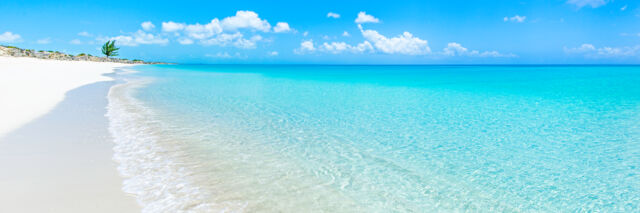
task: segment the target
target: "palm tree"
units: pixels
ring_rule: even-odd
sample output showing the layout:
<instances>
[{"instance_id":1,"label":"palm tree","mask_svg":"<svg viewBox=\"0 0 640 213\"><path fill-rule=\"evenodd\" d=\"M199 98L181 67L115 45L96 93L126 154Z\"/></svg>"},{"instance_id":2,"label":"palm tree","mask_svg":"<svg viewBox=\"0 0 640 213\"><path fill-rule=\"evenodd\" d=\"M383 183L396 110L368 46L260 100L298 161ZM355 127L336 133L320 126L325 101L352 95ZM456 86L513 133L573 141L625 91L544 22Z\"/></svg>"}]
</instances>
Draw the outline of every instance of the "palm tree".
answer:
<instances>
[{"instance_id":1,"label":"palm tree","mask_svg":"<svg viewBox=\"0 0 640 213\"><path fill-rule=\"evenodd\" d=\"M116 48L115 45L115 40L111 41L109 39L102 47L102 53L108 58L111 56L118 56L118 52L117 51L121 48Z\"/></svg>"}]
</instances>

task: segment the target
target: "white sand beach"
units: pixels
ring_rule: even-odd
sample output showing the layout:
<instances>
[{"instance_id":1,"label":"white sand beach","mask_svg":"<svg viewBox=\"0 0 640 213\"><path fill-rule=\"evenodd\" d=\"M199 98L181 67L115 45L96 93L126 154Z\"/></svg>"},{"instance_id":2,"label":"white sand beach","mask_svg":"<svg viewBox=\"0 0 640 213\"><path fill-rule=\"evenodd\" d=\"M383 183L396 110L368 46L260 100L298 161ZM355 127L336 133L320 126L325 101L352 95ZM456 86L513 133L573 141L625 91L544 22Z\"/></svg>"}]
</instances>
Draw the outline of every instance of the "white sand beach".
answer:
<instances>
[{"instance_id":1,"label":"white sand beach","mask_svg":"<svg viewBox=\"0 0 640 213\"><path fill-rule=\"evenodd\" d=\"M113 143L108 131L108 121L105 117L107 101L106 97L110 86L114 84L105 74L114 72L114 68L131 65L126 64L80 61L63 61L13 57L0 57L0 190L0 212L139 212L140 210L133 197L121 191L122 181L116 169L116 163L112 160L113 152Z\"/></svg>"},{"instance_id":2,"label":"white sand beach","mask_svg":"<svg viewBox=\"0 0 640 213\"><path fill-rule=\"evenodd\" d=\"M111 79L102 75L113 71L113 67L128 66L124 64L108 63L102 63L83 61L69 61L45 60L32 58L10 57L0 57L0 103L0 118L3 118L0 124L0 137L51 110L55 105L63 100L65 93L75 88L88 84L101 81L107 81Z\"/></svg>"}]
</instances>

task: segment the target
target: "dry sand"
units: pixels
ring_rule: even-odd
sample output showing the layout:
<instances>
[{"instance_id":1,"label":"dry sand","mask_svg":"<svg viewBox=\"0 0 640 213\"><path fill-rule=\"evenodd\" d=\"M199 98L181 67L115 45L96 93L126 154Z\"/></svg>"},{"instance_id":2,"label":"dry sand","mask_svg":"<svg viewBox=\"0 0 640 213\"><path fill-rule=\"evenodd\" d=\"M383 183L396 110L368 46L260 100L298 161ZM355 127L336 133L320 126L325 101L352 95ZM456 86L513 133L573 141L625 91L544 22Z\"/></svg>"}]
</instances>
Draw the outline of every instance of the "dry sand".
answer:
<instances>
[{"instance_id":1,"label":"dry sand","mask_svg":"<svg viewBox=\"0 0 640 213\"><path fill-rule=\"evenodd\" d=\"M116 163L111 160L113 153L113 144L108 131L108 121L105 116L107 101L106 96L111 85L110 78L102 75L111 72L116 67L125 65L109 63L57 61L21 58L0 57L0 212L139 212L140 208L133 197L121 191L122 181L116 170Z\"/></svg>"}]
</instances>

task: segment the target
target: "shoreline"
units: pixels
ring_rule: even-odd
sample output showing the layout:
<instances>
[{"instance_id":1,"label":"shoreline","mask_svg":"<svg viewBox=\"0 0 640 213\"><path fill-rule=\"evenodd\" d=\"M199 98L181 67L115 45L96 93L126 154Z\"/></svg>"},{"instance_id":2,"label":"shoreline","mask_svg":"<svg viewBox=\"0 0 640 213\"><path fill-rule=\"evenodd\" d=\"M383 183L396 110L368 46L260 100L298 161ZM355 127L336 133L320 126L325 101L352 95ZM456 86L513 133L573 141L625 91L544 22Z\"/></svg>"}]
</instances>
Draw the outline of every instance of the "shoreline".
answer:
<instances>
[{"instance_id":1,"label":"shoreline","mask_svg":"<svg viewBox=\"0 0 640 213\"><path fill-rule=\"evenodd\" d=\"M0 126L0 189L0 200L6 201L0 208L0 212L140 212L140 207L133 196L122 191L123 179L116 169L117 163L113 160L114 152L113 138L108 131L107 106L109 89L117 83L109 75L114 73L116 68L128 66L124 64L81 61L64 61L0 56L0 98L0 117L6 118Z\"/></svg>"}]
</instances>

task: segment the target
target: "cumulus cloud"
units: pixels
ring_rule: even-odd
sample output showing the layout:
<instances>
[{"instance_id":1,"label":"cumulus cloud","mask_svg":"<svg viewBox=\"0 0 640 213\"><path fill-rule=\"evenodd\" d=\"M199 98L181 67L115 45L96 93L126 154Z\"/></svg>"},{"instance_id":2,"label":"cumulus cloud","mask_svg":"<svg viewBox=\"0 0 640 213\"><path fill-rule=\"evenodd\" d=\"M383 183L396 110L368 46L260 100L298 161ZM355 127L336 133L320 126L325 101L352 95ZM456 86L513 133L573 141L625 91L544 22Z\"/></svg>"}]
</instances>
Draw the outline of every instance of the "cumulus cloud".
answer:
<instances>
[{"instance_id":1,"label":"cumulus cloud","mask_svg":"<svg viewBox=\"0 0 640 213\"><path fill-rule=\"evenodd\" d=\"M246 59L247 57L248 56L239 53L237 52L234 54L230 54L227 52L219 52L215 54L205 54L206 57L221 59L232 59L230 58Z\"/></svg>"},{"instance_id":2,"label":"cumulus cloud","mask_svg":"<svg viewBox=\"0 0 640 213\"><path fill-rule=\"evenodd\" d=\"M258 14L252 11L237 11L234 16L226 17L221 19L215 18L205 24L196 23L192 24L175 22L171 21L166 22L162 22L162 31L168 36L177 38L178 43L185 45L189 45L195 43L207 46L231 46L246 49L251 49L256 48L257 43L265 40L257 33L264 32L268 32L281 33L293 31L287 22L279 22L272 28L268 21L260 18ZM250 35L245 37L245 33Z\"/></svg>"},{"instance_id":3,"label":"cumulus cloud","mask_svg":"<svg viewBox=\"0 0 640 213\"><path fill-rule=\"evenodd\" d=\"M152 44L161 44L163 45L168 43L170 41L166 38L163 38L157 35L151 34L152 33L147 33L139 29L137 32L127 35L123 35L112 37L101 37L96 39L102 42L109 40L116 40L116 44L117 43L123 46L137 46L141 44L147 45Z\"/></svg>"},{"instance_id":4,"label":"cumulus cloud","mask_svg":"<svg viewBox=\"0 0 640 213\"><path fill-rule=\"evenodd\" d=\"M267 21L259 18L258 14L252 11L237 11L235 16L228 17L223 19L221 23L222 23L222 27L226 30L235 30L244 28L257 30L267 32L270 30L271 26Z\"/></svg>"},{"instance_id":5,"label":"cumulus cloud","mask_svg":"<svg viewBox=\"0 0 640 213\"><path fill-rule=\"evenodd\" d=\"M576 5L579 8L581 8L585 6L591 6L592 8L596 8L604 5L608 3L610 1L608 0L568 0L567 3L570 4Z\"/></svg>"},{"instance_id":6,"label":"cumulus cloud","mask_svg":"<svg viewBox=\"0 0 640 213\"><path fill-rule=\"evenodd\" d=\"M626 5L625 5L619 9L622 11L625 11L626 10L628 6Z\"/></svg>"},{"instance_id":7,"label":"cumulus cloud","mask_svg":"<svg viewBox=\"0 0 640 213\"><path fill-rule=\"evenodd\" d=\"M336 18L334 19L340 18L340 14L335 13L331 12L330 11L327 15L328 18Z\"/></svg>"},{"instance_id":8,"label":"cumulus cloud","mask_svg":"<svg viewBox=\"0 0 640 213\"><path fill-rule=\"evenodd\" d=\"M325 42L320 45L316 48L312 40L308 40L302 42L299 48L295 49L293 53L300 54L310 53L318 51L335 54L346 53L344 52L353 53L373 52L374 49L370 42L365 41L354 46L346 43L347 42Z\"/></svg>"},{"instance_id":9,"label":"cumulus cloud","mask_svg":"<svg viewBox=\"0 0 640 213\"><path fill-rule=\"evenodd\" d=\"M586 57L594 58L611 57L625 57L638 56L640 53L640 45L633 46L617 47L602 47L598 48L591 44L582 44L581 46L573 48L569 48L565 47L564 48L565 53L570 54L578 54L582 55Z\"/></svg>"},{"instance_id":10,"label":"cumulus cloud","mask_svg":"<svg viewBox=\"0 0 640 213\"><path fill-rule=\"evenodd\" d=\"M9 43L19 42L22 40L20 35L19 34L15 34L11 32L8 31L1 34L0 35L0 42L4 42Z\"/></svg>"},{"instance_id":11,"label":"cumulus cloud","mask_svg":"<svg viewBox=\"0 0 640 213\"><path fill-rule=\"evenodd\" d=\"M359 24L359 27L364 38L368 41L372 43L376 50L378 50L384 53L391 54L419 55L430 53L430 48L427 41L413 36L410 32L405 32L399 36L389 38L381 34L374 30L364 30Z\"/></svg>"},{"instance_id":12,"label":"cumulus cloud","mask_svg":"<svg viewBox=\"0 0 640 213\"><path fill-rule=\"evenodd\" d=\"M284 22L278 22L274 28L273 27L274 32L278 33L287 32L291 31L291 30L288 23Z\"/></svg>"},{"instance_id":13,"label":"cumulus cloud","mask_svg":"<svg viewBox=\"0 0 640 213\"><path fill-rule=\"evenodd\" d=\"M333 42L329 43L325 42L321 47L323 49L329 52L335 53L339 53L344 51L350 48L350 45L349 45L344 42Z\"/></svg>"},{"instance_id":14,"label":"cumulus cloud","mask_svg":"<svg viewBox=\"0 0 640 213\"><path fill-rule=\"evenodd\" d=\"M80 40L78 39L74 39L69 42L70 44L79 45L84 43Z\"/></svg>"},{"instance_id":15,"label":"cumulus cloud","mask_svg":"<svg viewBox=\"0 0 640 213\"><path fill-rule=\"evenodd\" d=\"M178 23L171 21L167 22L162 22L162 31L167 32L173 32L181 30L185 28L185 24L183 23Z\"/></svg>"},{"instance_id":16,"label":"cumulus cloud","mask_svg":"<svg viewBox=\"0 0 640 213\"><path fill-rule=\"evenodd\" d=\"M252 49L256 48L256 42L263 40L262 36L258 35L255 35L248 39L242 38L237 39L233 44L235 46L239 48L246 49Z\"/></svg>"},{"instance_id":17,"label":"cumulus cloud","mask_svg":"<svg viewBox=\"0 0 640 213\"><path fill-rule=\"evenodd\" d=\"M516 15L512 17L504 17L503 20L505 22L510 22L508 21L512 22L521 23L525 21L526 17L527 16L522 16Z\"/></svg>"},{"instance_id":18,"label":"cumulus cloud","mask_svg":"<svg viewBox=\"0 0 640 213\"><path fill-rule=\"evenodd\" d=\"M484 51L470 50L455 42L450 43L444 48L442 52L432 53L427 41L417 37L407 31L399 35L390 37L383 35L377 31L368 29L364 29L362 25L358 23L358 27L362 35L365 40L357 45L352 45L345 42L336 41L334 42L324 42L317 45L313 43L313 40L308 40L302 41L299 48L294 49L294 53L301 54L319 52L335 54L346 53L362 53L366 52L373 53L377 52L388 54L417 55L425 55L429 54L443 56L450 56L496 57L517 57L513 54L505 54L495 51ZM358 16L362 19L355 21L362 23L379 22L373 16L369 16L362 11ZM349 36L348 32L344 31L342 36Z\"/></svg>"},{"instance_id":19,"label":"cumulus cloud","mask_svg":"<svg viewBox=\"0 0 640 213\"><path fill-rule=\"evenodd\" d=\"M82 32L79 32L77 35L85 37L90 37L93 35L85 31Z\"/></svg>"},{"instance_id":20,"label":"cumulus cloud","mask_svg":"<svg viewBox=\"0 0 640 213\"><path fill-rule=\"evenodd\" d=\"M195 39L206 39L212 37L213 35L221 33L223 30L219 20L217 18L212 20L212 21L208 23L203 25L198 23L188 25L184 25L184 31L186 34L188 36Z\"/></svg>"},{"instance_id":21,"label":"cumulus cloud","mask_svg":"<svg viewBox=\"0 0 640 213\"><path fill-rule=\"evenodd\" d=\"M355 23L359 24L368 23L379 23L379 19L374 17L374 16L367 14L366 13L366 12L361 11L360 13L359 11L357 18L355 19Z\"/></svg>"},{"instance_id":22,"label":"cumulus cloud","mask_svg":"<svg viewBox=\"0 0 640 213\"><path fill-rule=\"evenodd\" d=\"M244 49L252 49L256 47L256 42L263 40L263 38L259 35L255 35L248 39L244 38L244 34L237 32L232 34L224 33L221 34L206 40L201 40L201 44L205 45L226 46L233 46Z\"/></svg>"},{"instance_id":23,"label":"cumulus cloud","mask_svg":"<svg viewBox=\"0 0 640 213\"><path fill-rule=\"evenodd\" d=\"M333 42L329 43L325 42L319 49L321 51L337 54L345 52L358 53L360 53L368 51L373 51L373 47L370 42L366 41L363 42L355 46L354 46L347 44L344 42Z\"/></svg>"},{"instance_id":24,"label":"cumulus cloud","mask_svg":"<svg viewBox=\"0 0 640 213\"><path fill-rule=\"evenodd\" d=\"M38 44L47 44L51 43L51 42L50 38L42 38L44 39L40 39L35 42Z\"/></svg>"},{"instance_id":25,"label":"cumulus cloud","mask_svg":"<svg viewBox=\"0 0 640 213\"><path fill-rule=\"evenodd\" d=\"M149 31L155 28L155 26L152 22L148 21L144 22L142 22L141 25L142 29L146 31Z\"/></svg>"},{"instance_id":26,"label":"cumulus cloud","mask_svg":"<svg viewBox=\"0 0 640 213\"><path fill-rule=\"evenodd\" d=\"M347 31L344 31L342 35L342 36L347 37L351 36L350 35Z\"/></svg>"},{"instance_id":27,"label":"cumulus cloud","mask_svg":"<svg viewBox=\"0 0 640 213\"><path fill-rule=\"evenodd\" d=\"M564 47L564 51L568 53L580 53L594 51L596 50L595 46L591 44L583 44L579 47L574 48L570 48Z\"/></svg>"},{"instance_id":28,"label":"cumulus cloud","mask_svg":"<svg viewBox=\"0 0 640 213\"><path fill-rule=\"evenodd\" d=\"M191 39L187 38L180 38L176 40L179 42L178 43L182 44L183 45L189 45L194 43L195 42Z\"/></svg>"},{"instance_id":29,"label":"cumulus cloud","mask_svg":"<svg viewBox=\"0 0 640 213\"><path fill-rule=\"evenodd\" d=\"M301 41L300 47L294 50L294 53L298 54L302 54L306 53L313 52L317 49L314 47L313 40L307 40L302 42Z\"/></svg>"},{"instance_id":30,"label":"cumulus cloud","mask_svg":"<svg viewBox=\"0 0 640 213\"><path fill-rule=\"evenodd\" d=\"M232 58L232 57L229 53L225 52L219 52L215 54L208 54L204 55L207 57L216 58Z\"/></svg>"},{"instance_id":31,"label":"cumulus cloud","mask_svg":"<svg viewBox=\"0 0 640 213\"><path fill-rule=\"evenodd\" d=\"M486 51L482 52L475 50L469 50L461 45L461 44L453 42L451 42L443 49L442 54L446 56L460 56L481 57L515 57L515 55L511 54L502 54L496 51Z\"/></svg>"},{"instance_id":32,"label":"cumulus cloud","mask_svg":"<svg viewBox=\"0 0 640 213\"><path fill-rule=\"evenodd\" d=\"M272 56L277 56L279 53L276 51L272 51L267 53L269 54L267 55Z\"/></svg>"}]
</instances>

